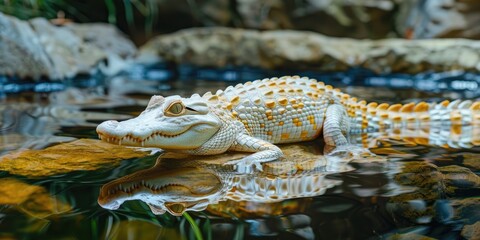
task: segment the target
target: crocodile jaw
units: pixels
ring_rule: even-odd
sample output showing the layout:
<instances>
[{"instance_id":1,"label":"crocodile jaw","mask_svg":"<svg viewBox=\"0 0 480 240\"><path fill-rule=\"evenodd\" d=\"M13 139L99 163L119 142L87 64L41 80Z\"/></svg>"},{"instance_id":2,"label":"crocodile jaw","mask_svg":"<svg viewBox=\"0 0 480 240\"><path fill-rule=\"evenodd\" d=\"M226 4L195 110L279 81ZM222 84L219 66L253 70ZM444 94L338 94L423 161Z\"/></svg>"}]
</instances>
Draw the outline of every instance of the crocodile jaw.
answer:
<instances>
[{"instance_id":1,"label":"crocodile jaw","mask_svg":"<svg viewBox=\"0 0 480 240\"><path fill-rule=\"evenodd\" d=\"M216 132L220 129L221 123L214 114L200 115L191 115L182 119L174 118L170 118L163 116L158 117L154 111L146 111L135 118L120 122L114 121L106 121L97 126L96 130L101 140L112 143L131 146L154 147L170 150L185 150L197 148L214 136Z\"/></svg>"}]
</instances>

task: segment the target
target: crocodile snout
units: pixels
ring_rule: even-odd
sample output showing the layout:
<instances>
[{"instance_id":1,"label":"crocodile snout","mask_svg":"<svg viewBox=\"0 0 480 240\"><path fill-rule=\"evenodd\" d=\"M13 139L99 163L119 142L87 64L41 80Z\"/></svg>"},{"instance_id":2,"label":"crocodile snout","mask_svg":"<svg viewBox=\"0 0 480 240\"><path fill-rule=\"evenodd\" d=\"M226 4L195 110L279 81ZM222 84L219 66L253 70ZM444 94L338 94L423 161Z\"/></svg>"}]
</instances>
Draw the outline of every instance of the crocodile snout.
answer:
<instances>
[{"instance_id":1,"label":"crocodile snout","mask_svg":"<svg viewBox=\"0 0 480 240\"><path fill-rule=\"evenodd\" d=\"M119 122L115 120L111 120L103 122L97 126L96 131L99 134L106 134L108 133L110 135L118 128L119 124Z\"/></svg>"}]
</instances>

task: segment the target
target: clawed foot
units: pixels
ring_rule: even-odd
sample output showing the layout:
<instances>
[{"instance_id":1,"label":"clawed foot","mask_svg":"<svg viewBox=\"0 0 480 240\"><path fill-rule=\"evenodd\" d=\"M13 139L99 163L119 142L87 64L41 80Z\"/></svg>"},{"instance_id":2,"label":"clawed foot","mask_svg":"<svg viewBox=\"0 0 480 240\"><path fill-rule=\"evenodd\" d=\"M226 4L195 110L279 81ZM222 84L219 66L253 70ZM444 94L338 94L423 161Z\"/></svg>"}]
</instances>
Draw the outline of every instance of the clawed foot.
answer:
<instances>
[{"instance_id":1,"label":"clawed foot","mask_svg":"<svg viewBox=\"0 0 480 240\"><path fill-rule=\"evenodd\" d=\"M228 162L224 164L227 165L234 165L234 169L237 173L244 174L249 174L254 172L254 169L257 169L259 171L263 171L262 164L258 161L256 161L248 157L245 158Z\"/></svg>"}]
</instances>

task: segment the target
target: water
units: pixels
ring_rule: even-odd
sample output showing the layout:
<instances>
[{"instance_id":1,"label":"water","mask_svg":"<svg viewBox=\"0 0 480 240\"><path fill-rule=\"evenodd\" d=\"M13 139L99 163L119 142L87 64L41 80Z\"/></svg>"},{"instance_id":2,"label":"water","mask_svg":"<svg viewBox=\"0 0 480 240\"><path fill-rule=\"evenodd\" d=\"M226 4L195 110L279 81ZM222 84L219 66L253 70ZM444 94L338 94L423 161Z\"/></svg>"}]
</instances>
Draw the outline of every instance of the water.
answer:
<instances>
[{"instance_id":1,"label":"water","mask_svg":"<svg viewBox=\"0 0 480 240\"><path fill-rule=\"evenodd\" d=\"M464 227L480 222L478 210L480 193L479 166L480 147L475 135L478 129L456 129L461 133L470 133L470 139L450 129L429 132L436 137L430 139L401 137L395 133L367 136L369 144L376 140L371 150L381 156L349 162L330 162L322 157L322 143L318 141L282 146L290 159L297 164L293 167L270 165L262 173L249 176L236 175L221 162L240 157L232 154L216 156L209 160L182 156L168 155L157 161L160 153L149 155L142 153L121 161L118 156L134 153L106 147L97 142L86 142L49 152L36 152L28 150L43 149L77 139L96 139L95 126L106 119L124 119L141 112L153 93L165 95L177 94L187 96L195 92L214 91L225 87L231 83L206 81L149 81L137 80L132 83L120 77L109 80L110 87L90 86L86 89L69 88L65 91L48 94L18 94L5 97L1 106L0 129L0 239L110 239L155 238L164 239L195 239L195 232L185 216L153 215L144 193L140 200L127 201L117 210L103 209L98 202L101 187L112 181L125 181L124 188L135 179L117 180L131 174L158 181L162 178L175 182L179 187L169 189L179 196L195 193L189 204L206 195L196 206L209 208L200 212L188 212L205 239L370 239L420 235L443 239L456 239L466 235ZM428 92L357 86L342 89L353 95L371 101L393 102L423 99L435 100L456 95L451 92ZM189 206L171 205L169 210L174 211Z\"/></svg>"}]
</instances>

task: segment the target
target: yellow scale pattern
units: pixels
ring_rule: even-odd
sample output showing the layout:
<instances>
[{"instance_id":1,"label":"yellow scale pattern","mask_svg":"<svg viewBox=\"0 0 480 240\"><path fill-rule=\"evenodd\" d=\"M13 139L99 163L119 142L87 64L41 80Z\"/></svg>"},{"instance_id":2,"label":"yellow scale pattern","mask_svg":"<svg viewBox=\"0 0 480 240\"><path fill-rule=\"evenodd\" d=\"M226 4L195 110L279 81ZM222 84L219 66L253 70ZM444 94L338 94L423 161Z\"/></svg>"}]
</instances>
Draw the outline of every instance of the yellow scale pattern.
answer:
<instances>
[{"instance_id":1,"label":"yellow scale pattern","mask_svg":"<svg viewBox=\"0 0 480 240\"><path fill-rule=\"evenodd\" d=\"M214 96L209 93L203 95L213 102L219 101L224 103L222 107L231 112L233 117L242 122L250 135L272 143L283 143L304 141L314 139L320 134L328 105L338 101L330 94L324 94L325 87L323 83L312 79L296 77L281 77L254 81L243 84L239 84L234 87L229 87L223 91L218 91Z\"/></svg>"},{"instance_id":2,"label":"yellow scale pattern","mask_svg":"<svg viewBox=\"0 0 480 240\"><path fill-rule=\"evenodd\" d=\"M203 95L212 105L230 112L233 118L243 123L250 135L272 143L284 143L311 140L317 137L321 132L325 118L325 112L330 104L339 104L343 105L347 114L351 120L350 129L364 129L371 127L382 129L387 128L400 128L405 127L419 128L429 128L437 124L460 125L480 125L480 103L469 100L462 101L458 100L451 102L447 100L439 103L428 103L424 102L403 104L369 103L350 96L331 86L306 77L289 76L278 78L264 79L228 87L224 91L219 90L214 94L209 92Z\"/></svg>"}]
</instances>

